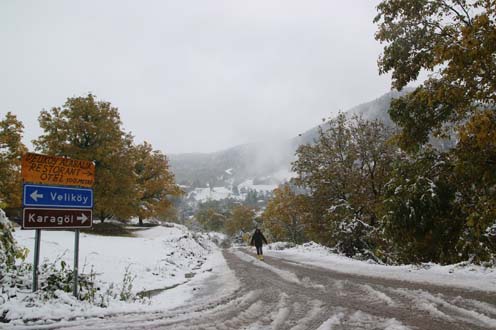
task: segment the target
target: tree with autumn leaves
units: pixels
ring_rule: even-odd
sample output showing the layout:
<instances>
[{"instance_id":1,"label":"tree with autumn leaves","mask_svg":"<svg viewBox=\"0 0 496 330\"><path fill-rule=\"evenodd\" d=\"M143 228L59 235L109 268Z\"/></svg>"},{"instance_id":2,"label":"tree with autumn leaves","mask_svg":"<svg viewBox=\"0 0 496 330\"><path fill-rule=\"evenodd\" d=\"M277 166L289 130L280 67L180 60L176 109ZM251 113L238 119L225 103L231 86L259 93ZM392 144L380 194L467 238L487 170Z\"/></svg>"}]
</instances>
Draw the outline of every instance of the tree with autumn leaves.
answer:
<instances>
[{"instance_id":1,"label":"tree with autumn leaves","mask_svg":"<svg viewBox=\"0 0 496 330\"><path fill-rule=\"evenodd\" d=\"M149 143L145 142L142 144L134 146L132 150L134 169L134 173L136 177L135 204L134 210L136 210L140 225L144 224L142 220L150 217L159 217L173 206L168 197L175 196L179 196L183 193L175 183L174 176L170 170L167 157L161 152L153 149Z\"/></svg>"},{"instance_id":2,"label":"tree with autumn leaves","mask_svg":"<svg viewBox=\"0 0 496 330\"><path fill-rule=\"evenodd\" d=\"M195 217L198 222L202 225L205 230L221 232L224 231L225 222L227 217L225 214L216 208L211 206L203 206L195 213Z\"/></svg>"},{"instance_id":3,"label":"tree with autumn leaves","mask_svg":"<svg viewBox=\"0 0 496 330\"><path fill-rule=\"evenodd\" d=\"M296 244L302 244L306 239L307 233L310 234L309 228L311 224L311 211L308 196L296 193L289 184L284 184L274 190L274 197L269 201L267 206L262 215L263 224L264 228L268 229L273 239L277 241L289 241Z\"/></svg>"},{"instance_id":4,"label":"tree with autumn leaves","mask_svg":"<svg viewBox=\"0 0 496 330\"><path fill-rule=\"evenodd\" d=\"M13 113L7 112L4 118L0 120L0 203L0 208L17 208L21 207L21 198L22 192L21 187L22 181L20 169L21 169L21 156L28 150L22 142L23 125Z\"/></svg>"},{"instance_id":5,"label":"tree with autumn leaves","mask_svg":"<svg viewBox=\"0 0 496 330\"><path fill-rule=\"evenodd\" d=\"M402 129L398 137L399 145L405 150L410 152L411 163L419 165L426 163L414 161L425 155L431 137L446 138L454 136L457 145L452 149L433 151L439 155L430 159L442 158L444 165L449 171L443 173L443 185L447 185L452 192L444 196L445 202L433 204L427 216L455 211L457 217L447 217L453 227L461 226L454 235L457 241L449 254L438 250L438 259L444 262L471 259L477 261L490 260L496 253L496 114L496 2L491 0L436 0L424 1L384 0L377 6L378 14L374 21L378 24L376 39L385 44L383 53L378 62L381 73L392 72L393 87L400 89L417 79L421 72L427 72L430 76L411 93L392 102L390 113L391 117ZM398 234L398 244L405 245L413 242ZM417 192L403 196L404 202L411 201ZM418 173L414 181L426 176L422 171L413 171ZM428 168L440 167L438 161L432 161ZM396 207L390 212L401 212ZM434 226L441 224L435 221Z\"/></svg>"},{"instance_id":6,"label":"tree with autumn leaves","mask_svg":"<svg viewBox=\"0 0 496 330\"><path fill-rule=\"evenodd\" d=\"M460 1L438 0L413 1L401 0L384 0L378 6L375 21L378 25L376 39L385 44L383 53L378 61L380 73L392 72L392 87L400 90L418 79L421 73L427 72L429 77L412 92L392 101L389 114L400 130L388 133L386 127L364 121L360 123L340 115L325 126L315 143L299 147L293 169L298 175L294 182L306 191L312 215L304 233L309 237L348 255L358 256L366 253L383 261L452 263L467 260L478 262L488 261L496 256L496 8L496 2L487 0ZM433 140L454 139L453 148L435 148L430 145Z\"/></svg>"},{"instance_id":7,"label":"tree with autumn leaves","mask_svg":"<svg viewBox=\"0 0 496 330\"><path fill-rule=\"evenodd\" d=\"M62 156L78 159L94 160L96 167L94 193L95 197L94 213L101 221L113 217L126 219L133 215L134 185L135 180L131 155L132 149L132 136L123 131L118 109L112 106L109 102L98 101L92 94L85 97L68 98L63 106L41 111L39 118L40 126L45 133L33 142L36 150L49 155Z\"/></svg>"},{"instance_id":8,"label":"tree with autumn leaves","mask_svg":"<svg viewBox=\"0 0 496 330\"><path fill-rule=\"evenodd\" d=\"M227 234L233 236L239 233L246 233L253 229L254 225L255 216L255 212L253 208L245 205L237 205L232 208L230 213L225 222L225 230Z\"/></svg>"},{"instance_id":9,"label":"tree with autumn leaves","mask_svg":"<svg viewBox=\"0 0 496 330\"><path fill-rule=\"evenodd\" d=\"M306 236L313 240L326 245L335 247L341 252L349 256L360 254L372 255L379 246L378 233L380 229L386 183L390 180L389 175L394 163L400 157L397 148L389 141L394 131L377 121L370 122L358 117L348 118L343 114L339 114L336 118L329 121L319 130L319 136L315 143L300 146L296 153L297 159L293 164L293 170L297 175L293 182L307 193L305 198L310 216L306 223Z\"/></svg>"},{"instance_id":10,"label":"tree with autumn leaves","mask_svg":"<svg viewBox=\"0 0 496 330\"><path fill-rule=\"evenodd\" d=\"M96 100L94 95L90 94L84 97L69 98L63 106L41 111L39 119L40 125L44 132L34 143L36 150L50 155L65 156L72 158L94 160L96 167L95 190L95 214L102 222L106 219L113 218L124 220L134 216L138 217L140 222L146 217L158 217L171 207L170 198L181 194L179 187L175 184L174 177L170 170L167 157L159 151L153 149L151 145L146 142L135 146L132 135L123 130L118 109L114 107L108 102Z\"/></svg>"},{"instance_id":11,"label":"tree with autumn leaves","mask_svg":"<svg viewBox=\"0 0 496 330\"><path fill-rule=\"evenodd\" d=\"M399 129L395 135L387 134L383 128L376 130L370 122L363 122L359 130L357 125L342 116L330 122L313 144L299 147L293 169L298 175L294 182L306 191L312 216L306 226L305 235L348 255L362 255L368 252L382 261L403 262L426 262L453 263L468 260L475 262L494 261L496 254L496 2L488 0L459 1L439 0L412 1L402 0L384 0L378 6L376 39L385 44L378 65L381 73L392 72L392 87L400 90L418 79L421 73L428 73L428 78L413 91L392 102L389 113ZM436 140L454 139L453 148L435 148L430 144ZM379 135L373 138L367 131L371 129Z\"/></svg>"}]
</instances>

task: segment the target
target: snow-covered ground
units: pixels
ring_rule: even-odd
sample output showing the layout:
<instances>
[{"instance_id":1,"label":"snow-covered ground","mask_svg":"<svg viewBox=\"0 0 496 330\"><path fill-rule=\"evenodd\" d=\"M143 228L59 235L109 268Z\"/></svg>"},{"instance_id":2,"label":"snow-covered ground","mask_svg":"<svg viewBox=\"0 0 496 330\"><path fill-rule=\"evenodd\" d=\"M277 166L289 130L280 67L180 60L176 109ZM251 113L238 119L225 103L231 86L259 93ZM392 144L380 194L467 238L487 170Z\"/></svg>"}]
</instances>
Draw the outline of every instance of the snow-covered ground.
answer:
<instances>
[{"instance_id":1,"label":"snow-covered ground","mask_svg":"<svg viewBox=\"0 0 496 330\"><path fill-rule=\"evenodd\" d=\"M47 323L56 321L58 326L70 325L77 328L78 324L89 320L132 313L161 313L183 305L193 310L199 299L205 299L204 305L208 305L211 299L222 297L235 297L241 288L239 279L227 265L221 251L211 240L222 239L222 234L194 234L183 226L172 224L140 230L135 237L112 237L81 234L80 243L80 266L86 273L93 267L102 291L112 285L120 285L127 268L135 276L132 291L136 293L146 291L151 296L143 301L125 302L115 298L104 308L78 301L69 293L57 292L58 297L47 302L24 299L32 294L24 292L0 305L0 315L7 311L6 318L10 320L9 327L23 329L41 328ZM323 284L297 274L275 262L271 264L270 257L282 258L291 262L328 269L333 271L388 279L480 290L488 292L496 292L496 270L470 265L441 266L432 264L417 266L387 266L351 259L331 253L329 249L314 243L308 243L287 249L279 249L287 243L273 243L266 248L267 262L262 262L238 249L232 249L237 258L268 271L282 281L321 292L327 290ZM51 262L58 259L64 260L67 264L72 265L74 233L65 231L42 231L41 258ZM413 294L419 307L431 306L439 296L429 296L427 291L413 291L409 289L385 289L381 291L371 285L357 284L367 296L377 299L389 306L397 304L390 295ZM18 230L13 234L19 244L32 249L34 242L34 232ZM330 318L320 328L325 329L339 323L344 316L338 313ZM495 324L491 318L483 324ZM32 251L26 261L32 262ZM305 319L298 323L304 329ZM222 308L232 308L229 302ZM199 298L198 291L204 295ZM492 308L489 304L483 308ZM255 294L252 290L247 295ZM437 311L431 307L430 312ZM383 328L389 329L385 323Z\"/></svg>"},{"instance_id":2,"label":"snow-covered ground","mask_svg":"<svg viewBox=\"0 0 496 330\"><path fill-rule=\"evenodd\" d=\"M188 198L192 198L199 202L204 202L210 200L220 200L228 198L239 200L244 200L246 197L246 191L255 191L264 193L273 191L275 189L281 184L289 181L296 174L285 169L276 172L266 177L258 178L263 181L263 180L279 182L280 183L268 184L254 184L254 179L248 179L237 185L238 194L234 194L232 187L232 179L230 187L223 186L202 188L195 188L188 194ZM233 168L230 168L224 171L231 176L232 174Z\"/></svg>"},{"instance_id":3,"label":"snow-covered ground","mask_svg":"<svg viewBox=\"0 0 496 330\"><path fill-rule=\"evenodd\" d=\"M434 264L392 266L382 265L370 262L356 260L343 256L332 253L328 248L312 242L286 249L281 249L281 246L287 245L287 243L274 243L269 245L265 254L269 256L283 258L303 264L320 267L337 272L405 281L471 289L483 291L496 292L496 269L464 264L443 266Z\"/></svg>"},{"instance_id":4,"label":"snow-covered ground","mask_svg":"<svg viewBox=\"0 0 496 330\"><path fill-rule=\"evenodd\" d=\"M246 193L242 192L234 194L232 190L226 187L220 186L221 187L200 188L196 188L188 194L188 198L192 198L199 202L204 202L210 200L220 200L228 198L239 200L244 200L246 197ZM248 180L238 185L238 190L246 189L246 191L250 190L260 192L270 192L279 186L277 184L261 185L253 184L253 180Z\"/></svg>"},{"instance_id":5,"label":"snow-covered ground","mask_svg":"<svg viewBox=\"0 0 496 330\"><path fill-rule=\"evenodd\" d=\"M0 309L0 313L8 309L7 318L11 320L10 325L23 324L27 319L42 323L44 319L60 320L62 321L76 318L95 317L123 313L160 310L166 310L181 305L193 296L193 292L203 280L211 276L222 279L229 283L227 289L236 290L234 276L228 268L220 250L210 239L215 236L193 234L186 227L170 223L167 227L160 226L142 230L134 237L115 237L80 234L80 269L87 274L92 266L97 275L97 280L102 292L111 285L120 285L127 268L134 277L132 293L155 290L149 300L131 303L113 300L106 309L77 301L70 294L58 293L59 298L45 304L27 304L22 301L22 295L6 302ZM69 265L73 263L74 232L65 231L41 231L41 243L40 260L51 262L59 258ZM31 250L26 262L33 262L34 231L17 229L14 235L19 244Z\"/></svg>"},{"instance_id":6,"label":"snow-covered ground","mask_svg":"<svg viewBox=\"0 0 496 330\"><path fill-rule=\"evenodd\" d=\"M241 198L240 195L234 195L232 191L225 187L214 187L210 188L196 188L188 194L188 198L193 198L199 202L204 202L210 200L220 200L228 198L239 199Z\"/></svg>"},{"instance_id":7,"label":"snow-covered ground","mask_svg":"<svg viewBox=\"0 0 496 330\"><path fill-rule=\"evenodd\" d=\"M240 190L244 189L249 190L254 190L258 192L270 192L277 188L279 184L254 184L254 180L249 179L245 181L238 185L238 189Z\"/></svg>"}]
</instances>

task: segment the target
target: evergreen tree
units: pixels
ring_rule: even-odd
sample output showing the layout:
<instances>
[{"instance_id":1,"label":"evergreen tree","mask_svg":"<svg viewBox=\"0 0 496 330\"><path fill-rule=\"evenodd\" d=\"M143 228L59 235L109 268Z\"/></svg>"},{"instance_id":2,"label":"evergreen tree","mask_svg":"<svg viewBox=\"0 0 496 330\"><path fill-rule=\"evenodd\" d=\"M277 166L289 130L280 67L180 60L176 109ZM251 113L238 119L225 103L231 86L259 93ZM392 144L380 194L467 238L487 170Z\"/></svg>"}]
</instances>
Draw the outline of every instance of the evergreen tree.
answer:
<instances>
[{"instance_id":1,"label":"evergreen tree","mask_svg":"<svg viewBox=\"0 0 496 330\"><path fill-rule=\"evenodd\" d=\"M246 194L245 201L244 199L244 204L251 206L256 206L258 201L258 192L255 190L249 189Z\"/></svg>"}]
</instances>

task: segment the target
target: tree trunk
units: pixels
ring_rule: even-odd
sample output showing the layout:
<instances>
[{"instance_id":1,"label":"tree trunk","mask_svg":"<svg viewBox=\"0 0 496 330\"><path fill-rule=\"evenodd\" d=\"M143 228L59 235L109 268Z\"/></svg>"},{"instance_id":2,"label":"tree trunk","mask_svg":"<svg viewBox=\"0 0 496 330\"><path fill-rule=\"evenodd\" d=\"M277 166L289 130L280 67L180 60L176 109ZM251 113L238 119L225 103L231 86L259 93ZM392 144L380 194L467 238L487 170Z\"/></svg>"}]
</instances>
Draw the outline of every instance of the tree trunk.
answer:
<instances>
[{"instance_id":1,"label":"tree trunk","mask_svg":"<svg viewBox=\"0 0 496 330\"><path fill-rule=\"evenodd\" d=\"M142 217L139 217L139 226L143 226L143 221Z\"/></svg>"}]
</instances>

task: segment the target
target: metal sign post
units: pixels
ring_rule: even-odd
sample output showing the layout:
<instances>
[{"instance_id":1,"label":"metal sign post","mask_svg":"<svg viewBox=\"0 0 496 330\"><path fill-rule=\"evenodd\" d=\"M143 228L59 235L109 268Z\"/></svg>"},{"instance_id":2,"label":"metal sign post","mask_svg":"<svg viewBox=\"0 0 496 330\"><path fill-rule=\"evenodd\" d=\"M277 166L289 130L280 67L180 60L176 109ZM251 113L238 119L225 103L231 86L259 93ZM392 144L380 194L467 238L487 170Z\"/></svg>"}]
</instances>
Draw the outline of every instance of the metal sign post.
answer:
<instances>
[{"instance_id":1,"label":"metal sign post","mask_svg":"<svg viewBox=\"0 0 496 330\"><path fill-rule=\"evenodd\" d=\"M73 294L77 299L78 295L77 293L78 289L78 269L79 249L79 229L75 229L74 253L74 273Z\"/></svg>"},{"instance_id":2,"label":"metal sign post","mask_svg":"<svg viewBox=\"0 0 496 330\"><path fill-rule=\"evenodd\" d=\"M38 290L38 270L39 260L40 248L41 234L41 230L37 229L35 233L35 247L34 252L33 273L33 283L32 287L34 293Z\"/></svg>"}]
</instances>

